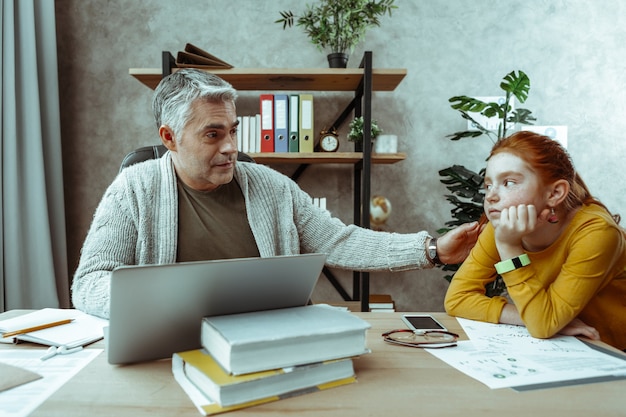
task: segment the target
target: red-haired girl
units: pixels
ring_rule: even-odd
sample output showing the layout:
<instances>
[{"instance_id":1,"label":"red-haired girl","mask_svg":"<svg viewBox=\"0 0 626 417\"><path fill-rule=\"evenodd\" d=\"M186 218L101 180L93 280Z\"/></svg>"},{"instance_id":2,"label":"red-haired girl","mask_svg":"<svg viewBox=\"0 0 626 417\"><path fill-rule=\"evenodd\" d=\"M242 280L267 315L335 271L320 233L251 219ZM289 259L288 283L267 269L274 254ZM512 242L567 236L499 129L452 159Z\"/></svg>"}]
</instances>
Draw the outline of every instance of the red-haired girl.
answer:
<instances>
[{"instance_id":1,"label":"red-haired girl","mask_svg":"<svg viewBox=\"0 0 626 417\"><path fill-rule=\"evenodd\" d=\"M454 276L445 297L445 309L451 315L488 322L525 325L532 336L547 339L555 334L578 335L600 340L626 351L626 233L602 203L592 197L587 187L575 170L567 152L556 140L523 130L495 143L488 160L485 178L485 215L489 222L469 256ZM500 276L506 285L507 295L490 297L485 295L485 286L494 282Z\"/></svg>"}]
</instances>

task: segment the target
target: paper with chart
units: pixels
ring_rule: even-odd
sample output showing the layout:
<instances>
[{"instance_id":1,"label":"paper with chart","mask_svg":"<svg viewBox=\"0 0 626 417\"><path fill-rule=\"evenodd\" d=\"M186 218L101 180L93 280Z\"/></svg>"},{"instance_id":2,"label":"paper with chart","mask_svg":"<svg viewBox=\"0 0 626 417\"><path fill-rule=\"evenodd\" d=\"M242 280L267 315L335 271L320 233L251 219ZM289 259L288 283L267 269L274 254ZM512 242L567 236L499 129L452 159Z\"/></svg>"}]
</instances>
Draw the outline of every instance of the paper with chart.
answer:
<instances>
[{"instance_id":1,"label":"paper with chart","mask_svg":"<svg viewBox=\"0 0 626 417\"><path fill-rule=\"evenodd\" d=\"M427 350L432 354L460 371L492 388L519 387L528 385L545 384L560 381L581 380L600 377L626 376L626 356L622 358L606 354L590 347L573 336L558 336L548 339L538 339L531 336L525 327L521 326L494 324L474 321L458 318L460 323L470 340L458 342L458 346L453 348Z\"/></svg>"}]
</instances>

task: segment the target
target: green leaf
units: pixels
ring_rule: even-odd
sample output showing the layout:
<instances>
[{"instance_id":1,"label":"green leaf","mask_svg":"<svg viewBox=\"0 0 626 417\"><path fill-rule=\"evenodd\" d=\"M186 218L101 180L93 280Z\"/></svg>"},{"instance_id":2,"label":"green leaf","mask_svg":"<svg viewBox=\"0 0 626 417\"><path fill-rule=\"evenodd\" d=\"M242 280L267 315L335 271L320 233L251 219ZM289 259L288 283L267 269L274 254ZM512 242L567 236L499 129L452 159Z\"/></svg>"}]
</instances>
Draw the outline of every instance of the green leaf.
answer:
<instances>
[{"instance_id":1,"label":"green leaf","mask_svg":"<svg viewBox=\"0 0 626 417\"><path fill-rule=\"evenodd\" d=\"M439 171L440 180L452 194L445 195L446 200L454 206L451 213L454 220L447 222L445 226L457 226L464 223L478 220L481 216L483 212L483 207L484 195L482 191L483 185L483 177L482 172L476 173L460 165L456 165Z\"/></svg>"},{"instance_id":2,"label":"green leaf","mask_svg":"<svg viewBox=\"0 0 626 417\"><path fill-rule=\"evenodd\" d=\"M481 186L483 182L483 178L481 174L468 169L461 165L452 165L454 166L440 170L439 173L440 176L450 176L457 179L466 181L470 181L477 186Z\"/></svg>"},{"instance_id":3,"label":"green leaf","mask_svg":"<svg viewBox=\"0 0 626 417\"><path fill-rule=\"evenodd\" d=\"M505 76L500 86L505 92L512 94L517 98L520 103L524 103L528 97L529 92L530 88L530 81L528 76L524 72L520 70L517 74L513 71Z\"/></svg>"},{"instance_id":4,"label":"green leaf","mask_svg":"<svg viewBox=\"0 0 626 417\"><path fill-rule=\"evenodd\" d=\"M466 131L458 132L445 136L448 137L454 141L469 137L476 137L480 136L484 133L483 132L478 130L474 130L470 131Z\"/></svg>"},{"instance_id":5,"label":"green leaf","mask_svg":"<svg viewBox=\"0 0 626 417\"><path fill-rule=\"evenodd\" d=\"M465 96L456 96L449 99L449 102L452 103L459 102L455 104L451 104L452 108L457 110L469 112L482 112L487 105L487 104L480 100L471 97Z\"/></svg>"},{"instance_id":6,"label":"green leaf","mask_svg":"<svg viewBox=\"0 0 626 417\"><path fill-rule=\"evenodd\" d=\"M487 107L480 113L489 118L496 116L501 119L503 118L507 111L509 106L505 102L501 105L495 102L487 103Z\"/></svg>"},{"instance_id":7,"label":"green leaf","mask_svg":"<svg viewBox=\"0 0 626 417\"><path fill-rule=\"evenodd\" d=\"M522 108L518 108L510 114L506 121L510 122L528 125L532 125L536 118L532 114L530 110Z\"/></svg>"},{"instance_id":8,"label":"green leaf","mask_svg":"<svg viewBox=\"0 0 626 417\"><path fill-rule=\"evenodd\" d=\"M274 23L282 23L283 25L283 30L285 30L287 26L292 27L294 22L294 16L292 12L290 11L281 11L280 14L282 18L275 21Z\"/></svg>"}]
</instances>

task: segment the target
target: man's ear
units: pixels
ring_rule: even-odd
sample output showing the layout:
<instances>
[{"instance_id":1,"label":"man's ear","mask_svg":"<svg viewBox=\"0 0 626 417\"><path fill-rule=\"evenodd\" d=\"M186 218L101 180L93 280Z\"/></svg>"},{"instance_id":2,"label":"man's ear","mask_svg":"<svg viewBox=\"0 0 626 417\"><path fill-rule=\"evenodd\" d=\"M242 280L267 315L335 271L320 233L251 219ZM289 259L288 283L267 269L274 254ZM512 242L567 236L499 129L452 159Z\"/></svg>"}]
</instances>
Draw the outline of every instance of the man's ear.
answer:
<instances>
[{"instance_id":1,"label":"man's ear","mask_svg":"<svg viewBox=\"0 0 626 417\"><path fill-rule=\"evenodd\" d=\"M163 144L165 145L168 150L172 151L176 151L176 139L174 133L170 127L166 125L162 125L159 129L159 135Z\"/></svg>"},{"instance_id":2,"label":"man's ear","mask_svg":"<svg viewBox=\"0 0 626 417\"><path fill-rule=\"evenodd\" d=\"M553 183L551 188L551 192L549 196L549 201L553 207L558 205L565 200L569 192L570 188L569 182L565 179L561 179Z\"/></svg>"}]
</instances>

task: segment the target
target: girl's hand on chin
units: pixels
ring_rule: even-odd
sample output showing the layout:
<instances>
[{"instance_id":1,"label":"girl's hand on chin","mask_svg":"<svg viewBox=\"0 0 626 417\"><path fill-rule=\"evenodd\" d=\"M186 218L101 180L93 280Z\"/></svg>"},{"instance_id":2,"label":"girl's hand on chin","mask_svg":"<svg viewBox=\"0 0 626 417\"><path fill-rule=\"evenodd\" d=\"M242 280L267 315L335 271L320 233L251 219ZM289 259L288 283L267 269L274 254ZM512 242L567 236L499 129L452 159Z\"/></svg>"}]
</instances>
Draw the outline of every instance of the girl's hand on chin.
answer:
<instances>
[{"instance_id":1,"label":"girl's hand on chin","mask_svg":"<svg viewBox=\"0 0 626 417\"><path fill-rule=\"evenodd\" d=\"M535 206L531 205L520 204L520 205L506 208L502 210L499 221L495 229L495 236L497 241L510 245L515 244L519 244L524 236L534 231L538 222L538 218Z\"/></svg>"}]
</instances>

